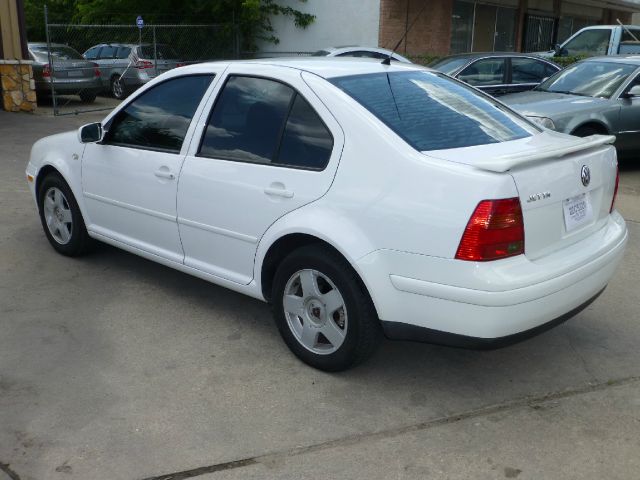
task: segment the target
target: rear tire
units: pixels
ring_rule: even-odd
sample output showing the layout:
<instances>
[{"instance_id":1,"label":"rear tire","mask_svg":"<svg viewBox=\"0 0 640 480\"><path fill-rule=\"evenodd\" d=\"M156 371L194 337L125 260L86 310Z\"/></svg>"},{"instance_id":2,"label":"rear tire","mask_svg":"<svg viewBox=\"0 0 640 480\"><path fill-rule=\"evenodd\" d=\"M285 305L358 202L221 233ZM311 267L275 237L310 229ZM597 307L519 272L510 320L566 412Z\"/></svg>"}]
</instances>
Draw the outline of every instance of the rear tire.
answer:
<instances>
[{"instance_id":1,"label":"rear tire","mask_svg":"<svg viewBox=\"0 0 640 480\"><path fill-rule=\"evenodd\" d=\"M113 76L111 79L110 90L113 97L120 100L126 98L126 93L125 84L119 76Z\"/></svg>"},{"instance_id":2,"label":"rear tire","mask_svg":"<svg viewBox=\"0 0 640 480\"><path fill-rule=\"evenodd\" d=\"M335 251L327 246L316 244L303 247L295 251L283 260L275 274L272 296L274 318L280 334L291 351L304 362L317 369L332 372L345 370L362 362L372 355L381 338L381 327L373 304L366 289L349 263Z\"/></svg>"},{"instance_id":3,"label":"rear tire","mask_svg":"<svg viewBox=\"0 0 640 480\"><path fill-rule=\"evenodd\" d=\"M39 214L46 237L53 248L60 254L73 257L82 255L89 251L93 243L87 232L78 204L69 186L58 173L50 173L43 179L38 192L38 202Z\"/></svg>"}]
</instances>

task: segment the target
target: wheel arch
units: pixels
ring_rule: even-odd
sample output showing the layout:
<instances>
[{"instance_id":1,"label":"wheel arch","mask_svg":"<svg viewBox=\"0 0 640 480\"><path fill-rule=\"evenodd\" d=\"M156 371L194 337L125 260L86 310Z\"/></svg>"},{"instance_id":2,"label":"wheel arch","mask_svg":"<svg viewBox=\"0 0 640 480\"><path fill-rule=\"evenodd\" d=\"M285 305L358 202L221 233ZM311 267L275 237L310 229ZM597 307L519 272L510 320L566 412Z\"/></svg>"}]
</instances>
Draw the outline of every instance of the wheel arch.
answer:
<instances>
[{"instance_id":1,"label":"wheel arch","mask_svg":"<svg viewBox=\"0 0 640 480\"><path fill-rule=\"evenodd\" d=\"M366 281L357 267L354 261L350 260L348 255L336 246L336 242L332 241L314 233L290 232L280 236L273 241L265 252L259 267L259 273L261 293L267 302L271 302L271 293L273 286L273 281L278 267L283 260L292 252L303 247L315 244L323 246L330 249L347 262L354 271L359 281L360 286L373 302L374 307L377 313L376 305Z\"/></svg>"},{"instance_id":2,"label":"wheel arch","mask_svg":"<svg viewBox=\"0 0 640 480\"><path fill-rule=\"evenodd\" d=\"M595 119L589 119L574 127L571 131L572 136L577 131L582 128L592 128L600 134L609 134L610 130L608 126L603 122L599 120Z\"/></svg>"}]
</instances>

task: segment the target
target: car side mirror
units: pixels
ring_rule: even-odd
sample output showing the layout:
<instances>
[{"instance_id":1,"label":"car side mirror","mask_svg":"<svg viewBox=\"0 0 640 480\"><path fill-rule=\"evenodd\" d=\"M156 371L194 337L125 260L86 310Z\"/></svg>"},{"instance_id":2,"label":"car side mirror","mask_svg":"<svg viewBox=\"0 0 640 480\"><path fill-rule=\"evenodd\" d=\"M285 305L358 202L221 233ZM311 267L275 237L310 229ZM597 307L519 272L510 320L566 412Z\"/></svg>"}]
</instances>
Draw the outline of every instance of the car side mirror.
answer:
<instances>
[{"instance_id":1,"label":"car side mirror","mask_svg":"<svg viewBox=\"0 0 640 480\"><path fill-rule=\"evenodd\" d=\"M555 44L554 49L554 51L556 56L560 55L561 51L561 47L560 44Z\"/></svg>"},{"instance_id":2,"label":"car side mirror","mask_svg":"<svg viewBox=\"0 0 640 480\"><path fill-rule=\"evenodd\" d=\"M93 143L101 141L103 137L103 129L101 123L97 122L98 123L93 123L84 125L79 128L78 134L80 142L84 144L89 143Z\"/></svg>"},{"instance_id":3,"label":"car side mirror","mask_svg":"<svg viewBox=\"0 0 640 480\"><path fill-rule=\"evenodd\" d=\"M622 95L624 99L625 98L629 98L640 97L640 84L636 85L632 87Z\"/></svg>"}]
</instances>

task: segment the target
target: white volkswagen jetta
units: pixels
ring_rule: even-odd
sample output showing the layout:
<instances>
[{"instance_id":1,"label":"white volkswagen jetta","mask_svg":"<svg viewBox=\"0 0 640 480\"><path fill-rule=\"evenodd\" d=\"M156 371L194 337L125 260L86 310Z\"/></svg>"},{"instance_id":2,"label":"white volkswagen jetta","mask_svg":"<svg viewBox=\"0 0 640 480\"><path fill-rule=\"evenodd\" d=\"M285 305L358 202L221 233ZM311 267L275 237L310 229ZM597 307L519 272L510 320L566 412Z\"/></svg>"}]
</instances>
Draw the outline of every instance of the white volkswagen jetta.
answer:
<instances>
[{"instance_id":1,"label":"white volkswagen jetta","mask_svg":"<svg viewBox=\"0 0 640 480\"><path fill-rule=\"evenodd\" d=\"M323 370L343 370L370 356L382 331L390 338L482 347L507 344L553 326L584 308L605 288L623 254L627 236L626 224L614 208L617 185L617 162L611 136L572 137L539 128L482 93L438 73L415 66L354 60L271 60L201 64L173 70L150 82L99 123L43 139L34 144L26 173L46 235L54 249L69 257L85 253L93 238L273 304L276 324L289 348L306 363Z\"/></svg>"}]
</instances>

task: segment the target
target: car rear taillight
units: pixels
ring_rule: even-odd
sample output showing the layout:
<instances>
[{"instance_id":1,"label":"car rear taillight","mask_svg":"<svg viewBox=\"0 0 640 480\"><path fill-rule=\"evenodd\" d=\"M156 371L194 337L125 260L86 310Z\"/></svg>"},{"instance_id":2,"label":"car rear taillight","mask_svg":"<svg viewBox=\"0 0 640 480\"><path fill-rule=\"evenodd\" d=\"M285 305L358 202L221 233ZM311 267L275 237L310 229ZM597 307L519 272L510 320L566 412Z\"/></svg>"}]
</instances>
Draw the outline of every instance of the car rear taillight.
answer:
<instances>
[{"instance_id":1,"label":"car rear taillight","mask_svg":"<svg viewBox=\"0 0 640 480\"><path fill-rule=\"evenodd\" d=\"M473 213L466 227L459 245L455 258L460 260L473 261L488 261L524 254L524 223L519 197L505 199L491 200L484 200L479 203Z\"/></svg>"},{"instance_id":2,"label":"car rear taillight","mask_svg":"<svg viewBox=\"0 0 640 480\"><path fill-rule=\"evenodd\" d=\"M612 213L614 209L619 186L619 168L616 164L616 174L614 191L610 208L610 213Z\"/></svg>"},{"instance_id":3,"label":"car rear taillight","mask_svg":"<svg viewBox=\"0 0 640 480\"><path fill-rule=\"evenodd\" d=\"M184 63L178 62L176 65L176 67L182 67L186 65L186 63Z\"/></svg>"},{"instance_id":4,"label":"car rear taillight","mask_svg":"<svg viewBox=\"0 0 640 480\"><path fill-rule=\"evenodd\" d=\"M138 60L135 65L135 68L140 69L146 69L153 68L154 65L153 62L146 60Z\"/></svg>"},{"instance_id":5,"label":"car rear taillight","mask_svg":"<svg viewBox=\"0 0 640 480\"><path fill-rule=\"evenodd\" d=\"M46 63L43 67L42 72L42 77L49 78L51 75L51 70L49 65L47 64Z\"/></svg>"},{"instance_id":6,"label":"car rear taillight","mask_svg":"<svg viewBox=\"0 0 640 480\"><path fill-rule=\"evenodd\" d=\"M101 76L101 72L97 63L93 63L94 71L94 73L96 77L100 77Z\"/></svg>"}]
</instances>

